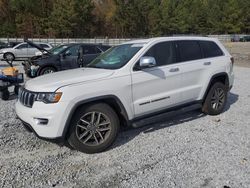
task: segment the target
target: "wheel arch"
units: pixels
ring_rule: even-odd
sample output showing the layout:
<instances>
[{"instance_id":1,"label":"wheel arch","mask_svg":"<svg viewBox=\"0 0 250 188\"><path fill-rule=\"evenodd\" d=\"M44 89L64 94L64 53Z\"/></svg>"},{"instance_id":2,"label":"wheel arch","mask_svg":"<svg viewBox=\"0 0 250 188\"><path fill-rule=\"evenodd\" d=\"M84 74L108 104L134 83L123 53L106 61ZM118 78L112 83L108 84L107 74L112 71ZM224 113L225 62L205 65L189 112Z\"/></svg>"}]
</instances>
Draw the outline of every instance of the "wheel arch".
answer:
<instances>
[{"instance_id":1,"label":"wheel arch","mask_svg":"<svg viewBox=\"0 0 250 188\"><path fill-rule=\"evenodd\" d=\"M229 91L229 77L227 73L225 72L220 72L222 73L218 73L214 75L211 77L206 90L203 97L202 101L204 102L208 93L210 89L214 83L219 81L220 82L224 84Z\"/></svg>"},{"instance_id":2,"label":"wheel arch","mask_svg":"<svg viewBox=\"0 0 250 188\"><path fill-rule=\"evenodd\" d=\"M90 105L96 103L103 103L107 104L112 107L117 114L119 118L120 119L121 119L122 126L129 126L129 120L128 115L124 106L118 97L114 95L106 95L104 96L94 97L89 99L80 101L75 104L71 109L66 121L62 135L63 138L65 139L67 136L68 131L70 127L70 123L76 111L83 106L88 105Z\"/></svg>"},{"instance_id":3,"label":"wheel arch","mask_svg":"<svg viewBox=\"0 0 250 188\"><path fill-rule=\"evenodd\" d=\"M37 76L40 76L41 71L45 68L50 67L54 68L57 72L58 70L58 69L55 65L49 64L45 64L47 65L40 66L37 72Z\"/></svg>"}]
</instances>

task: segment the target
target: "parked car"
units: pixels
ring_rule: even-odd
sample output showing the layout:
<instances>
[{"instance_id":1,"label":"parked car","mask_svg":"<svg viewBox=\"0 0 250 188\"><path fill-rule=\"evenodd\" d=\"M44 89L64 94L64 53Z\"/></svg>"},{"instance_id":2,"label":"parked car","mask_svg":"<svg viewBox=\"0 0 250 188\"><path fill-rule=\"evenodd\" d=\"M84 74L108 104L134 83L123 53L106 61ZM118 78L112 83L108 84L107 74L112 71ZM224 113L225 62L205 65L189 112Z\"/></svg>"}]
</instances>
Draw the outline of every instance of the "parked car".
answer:
<instances>
[{"instance_id":1,"label":"parked car","mask_svg":"<svg viewBox=\"0 0 250 188\"><path fill-rule=\"evenodd\" d=\"M33 57L24 63L23 64L26 75L30 77L34 77L55 72L70 69L78 68L83 66L89 63L98 56L105 51L111 47L99 44L88 44L80 43L64 44L56 47L50 50L45 50L34 44L30 42L27 43L32 46L36 47L41 51L42 55L40 55Z\"/></svg>"},{"instance_id":2,"label":"parked car","mask_svg":"<svg viewBox=\"0 0 250 188\"><path fill-rule=\"evenodd\" d=\"M0 41L0 49L6 48L7 44L4 42Z\"/></svg>"},{"instance_id":3,"label":"parked car","mask_svg":"<svg viewBox=\"0 0 250 188\"><path fill-rule=\"evenodd\" d=\"M5 48L0 50L0 59L6 59L10 61L19 60L23 60L28 58L34 56L38 49L34 47L29 45L27 42L24 42L17 45L12 48ZM49 44L45 43L37 43L38 45L47 50L49 50L53 47Z\"/></svg>"},{"instance_id":4,"label":"parked car","mask_svg":"<svg viewBox=\"0 0 250 188\"><path fill-rule=\"evenodd\" d=\"M249 42L250 40L250 36L248 35L249 36L244 36L241 38L240 39L241 42Z\"/></svg>"},{"instance_id":5,"label":"parked car","mask_svg":"<svg viewBox=\"0 0 250 188\"><path fill-rule=\"evenodd\" d=\"M240 36L238 35L233 35L231 38L231 42L240 42Z\"/></svg>"},{"instance_id":6,"label":"parked car","mask_svg":"<svg viewBox=\"0 0 250 188\"><path fill-rule=\"evenodd\" d=\"M110 146L117 136L120 126L132 126L137 127L139 122L155 115L195 104L200 106L204 114L215 115L222 113L225 107L228 93L234 83L233 58L217 39L202 37L162 37L128 42L114 47L104 53L83 68L60 72L40 77L27 81L24 88L20 88L18 100L15 106L17 116L22 120L26 128L42 138L55 140L61 142L65 140L74 148L80 151L88 153L101 152Z\"/></svg>"}]
</instances>

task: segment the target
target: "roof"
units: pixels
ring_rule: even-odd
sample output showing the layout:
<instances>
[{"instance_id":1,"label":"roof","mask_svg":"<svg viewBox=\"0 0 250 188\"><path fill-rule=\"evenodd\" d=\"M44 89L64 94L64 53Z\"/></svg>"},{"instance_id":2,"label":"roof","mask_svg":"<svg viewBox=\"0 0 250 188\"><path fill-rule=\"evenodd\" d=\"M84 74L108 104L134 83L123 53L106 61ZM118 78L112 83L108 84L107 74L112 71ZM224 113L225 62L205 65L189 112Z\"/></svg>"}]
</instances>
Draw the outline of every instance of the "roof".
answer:
<instances>
[{"instance_id":1,"label":"roof","mask_svg":"<svg viewBox=\"0 0 250 188\"><path fill-rule=\"evenodd\" d=\"M132 40L124 43L124 44L141 43L148 43L158 41L158 42L162 41L181 40L208 40L213 41L218 39L206 37L196 36L175 36L173 37L158 37L146 39Z\"/></svg>"}]
</instances>

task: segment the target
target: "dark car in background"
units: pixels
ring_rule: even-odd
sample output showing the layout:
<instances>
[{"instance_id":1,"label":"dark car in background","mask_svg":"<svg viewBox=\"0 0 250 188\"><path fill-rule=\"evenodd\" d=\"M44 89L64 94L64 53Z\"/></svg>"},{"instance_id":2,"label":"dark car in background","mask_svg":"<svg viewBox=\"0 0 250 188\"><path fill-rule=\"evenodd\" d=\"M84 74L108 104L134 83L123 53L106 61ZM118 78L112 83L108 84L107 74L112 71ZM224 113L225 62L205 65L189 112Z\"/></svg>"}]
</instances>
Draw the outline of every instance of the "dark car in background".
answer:
<instances>
[{"instance_id":1,"label":"dark car in background","mask_svg":"<svg viewBox=\"0 0 250 188\"><path fill-rule=\"evenodd\" d=\"M244 36L241 38L240 39L241 42L250 42L250 35L246 35L248 36Z\"/></svg>"},{"instance_id":2,"label":"dark car in background","mask_svg":"<svg viewBox=\"0 0 250 188\"><path fill-rule=\"evenodd\" d=\"M77 68L85 66L102 53L109 49L111 47L106 45L98 44L75 43L69 44L65 44L55 47L50 50L46 50L35 44L29 41L26 41L31 45L32 45L41 51L43 55L35 56L33 57L23 63L24 68L26 75L30 77L34 77L55 72L65 70Z\"/></svg>"}]
</instances>

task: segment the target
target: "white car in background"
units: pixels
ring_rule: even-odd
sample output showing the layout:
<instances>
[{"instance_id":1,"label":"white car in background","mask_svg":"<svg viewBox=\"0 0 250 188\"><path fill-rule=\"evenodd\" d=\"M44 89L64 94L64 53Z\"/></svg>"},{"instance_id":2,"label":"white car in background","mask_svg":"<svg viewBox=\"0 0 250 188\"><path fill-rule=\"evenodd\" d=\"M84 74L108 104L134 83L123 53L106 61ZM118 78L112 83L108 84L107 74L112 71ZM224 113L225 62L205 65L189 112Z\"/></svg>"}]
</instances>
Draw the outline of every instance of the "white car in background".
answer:
<instances>
[{"instance_id":1,"label":"white car in background","mask_svg":"<svg viewBox=\"0 0 250 188\"><path fill-rule=\"evenodd\" d=\"M17 45L12 48L8 48L2 49L0 51L0 59L6 59L11 61L16 60L21 60L29 58L35 56L38 51L39 53L39 49L35 48L36 47L31 46L25 42L24 42ZM36 43L37 45L46 50L48 50L52 49L52 46L50 44L46 43L42 43L38 42L40 43Z\"/></svg>"}]
</instances>

